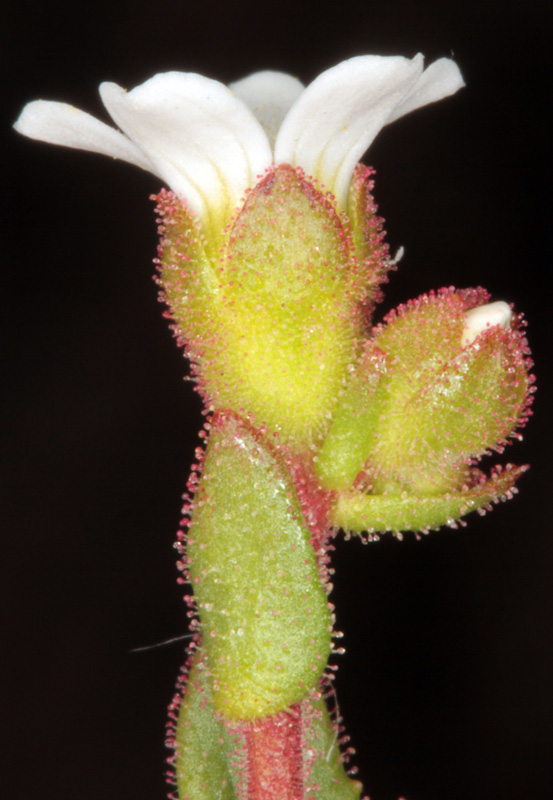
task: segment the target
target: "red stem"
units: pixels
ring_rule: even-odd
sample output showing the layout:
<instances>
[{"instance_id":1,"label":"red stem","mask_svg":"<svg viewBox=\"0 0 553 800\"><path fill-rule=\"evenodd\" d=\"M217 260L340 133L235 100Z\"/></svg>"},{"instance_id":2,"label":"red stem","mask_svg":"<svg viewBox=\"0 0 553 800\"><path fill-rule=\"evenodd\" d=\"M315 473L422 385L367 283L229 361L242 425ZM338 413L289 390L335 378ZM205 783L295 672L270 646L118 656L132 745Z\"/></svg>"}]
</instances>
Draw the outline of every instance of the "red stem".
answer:
<instances>
[{"instance_id":1,"label":"red stem","mask_svg":"<svg viewBox=\"0 0 553 800\"><path fill-rule=\"evenodd\" d=\"M301 747L301 714L300 707L297 703L287 711L268 717L253 721L248 727L246 734L248 765L248 800L303 800L302 758Z\"/></svg>"}]
</instances>

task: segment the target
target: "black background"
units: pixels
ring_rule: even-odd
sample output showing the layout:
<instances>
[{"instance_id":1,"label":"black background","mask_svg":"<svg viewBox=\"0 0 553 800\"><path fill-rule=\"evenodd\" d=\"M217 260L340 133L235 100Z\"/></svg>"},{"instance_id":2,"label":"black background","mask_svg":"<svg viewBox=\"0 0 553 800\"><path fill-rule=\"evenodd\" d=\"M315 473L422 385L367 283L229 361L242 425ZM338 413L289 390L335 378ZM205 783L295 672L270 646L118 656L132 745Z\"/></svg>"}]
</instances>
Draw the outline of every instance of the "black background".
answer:
<instances>
[{"instance_id":1,"label":"black background","mask_svg":"<svg viewBox=\"0 0 553 800\"><path fill-rule=\"evenodd\" d=\"M285 69L306 82L347 56L368 53L456 57L469 86L455 97L403 119L381 133L366 159L378 169L376 196L385 217L392 250L403 244L407 251L378 314L432 287L481 285L526 312L539 382L534 418L507 458L533 467L521 481L519 496L483 518L474 516L465 530L435 532L421 541L337 542L334 600L348 653L339 660L338 693L366 791L376 800L553 800L552 634L551 428L550 169L552 15L548 2L381 2L323 3L185 2L39 3L22 0L3 17L3 111L2 274L3 372L8 381L4 396L2 579L3 752L12 766L2 779L4 797L64 800L161 800L164 796L164 721L183 653L183 642L135 653L131 651L187 632L172 548L182 494L201 424L200 405L190 385L182 380L186 367L161 315L151 275L157 240L149 194L160 187L154 177L106 158L33 143L9 130L24 103L37 97L67 101L107 119L95 89L105 79L130 88L168 68L199 72L226 82L263 68Z\"/></svg>"}]
</instances>

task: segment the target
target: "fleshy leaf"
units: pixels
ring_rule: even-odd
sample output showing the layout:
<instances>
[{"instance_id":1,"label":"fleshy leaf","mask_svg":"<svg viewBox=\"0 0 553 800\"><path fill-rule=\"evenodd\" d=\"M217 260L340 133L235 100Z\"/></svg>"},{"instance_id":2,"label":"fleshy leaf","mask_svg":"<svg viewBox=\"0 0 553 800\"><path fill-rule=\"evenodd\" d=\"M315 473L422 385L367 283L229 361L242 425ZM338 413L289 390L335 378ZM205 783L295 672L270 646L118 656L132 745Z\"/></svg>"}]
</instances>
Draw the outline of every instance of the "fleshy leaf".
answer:
<instances>
[{"instance_id":1,"label":"fleshy leaf","mask_svg":"<svg viewBox=\"0 0 553 800\"><path fill-rule=\"evenodd\" d=\"M191 581L199 608L203 642L213 683L215 709L229 718L250 719L276 713L299 701L316 685L325 667L330 650L331 617L313 549L290 478L261 439L230 414L214 418L200 484L196 493L187 549Z\"/></svg>"},{"instance_id":2,"label":"fleshy leaf","mask_svg":"<svg viewBox=\"0 0 553 800\"><path fill-rule=\"evenodd\" d=\"M304 778L306 797L321 800L360 800L363 785L358 781L349 777L346 772L345 764L347 760L340 751L339 721L331 720L324 698L314 699L308 698L302 705Z\"/></svg>"},{"instance_id":3,"label":"fleshy leaf","mask_svg":"<svg viewBox=\"0 0 553 800\"><path fill-rule=\"evenodd\" d=\"M212 680L201 647L190 661L188 679L175 698L172 708L178 709L176 726L171 722L169 746L174 748L172 779L177 783L180 800L301 800L360 800L361 784L347 776L345 768L349 755L340 753L339 721L331 718L320 692L314 692L299 703L276 714L253 720L229 720L214 710Z\"/></svg>"},{"instance_id":4,"label":"fleshy leaf","mask_svg":"<svg viewBox=\"0 0 553 800\"><path fill-rule=\"evenodd\" d=\"M359 533L366 532L370 534L391 531L397 533L403 531L426 532L431 529L436 529L444 525L454 526L459 519L472 511L489 508L491 504L510 497L515 490L514 484L527 467L515 467L509 464L505 469L497 467L487 481L480 475L475 484L462 490L430 495L402 493L398 494L367 494L360 491L340 492L337 496L336 504L332 513L332 523L347 532Z\"/></svg>"},{"instance_id":5,"label":"fleshy leaf","mask_svg":"<svg viewBox=\"0 0 553 800\"><path fill-rule=\"evenodd\" d=\"M206 664L200 653L196 653L191 665L182 697L178 696L176 700L179 704L178 717L173 744L175 752L174 759L174 776L178 789L179 800L237 800L237 781L232 766L233 756L239 749L239 743L236 736L228 732L222 719L215 715L213 707L212 689Z\"/></svg>"}]
</instances>

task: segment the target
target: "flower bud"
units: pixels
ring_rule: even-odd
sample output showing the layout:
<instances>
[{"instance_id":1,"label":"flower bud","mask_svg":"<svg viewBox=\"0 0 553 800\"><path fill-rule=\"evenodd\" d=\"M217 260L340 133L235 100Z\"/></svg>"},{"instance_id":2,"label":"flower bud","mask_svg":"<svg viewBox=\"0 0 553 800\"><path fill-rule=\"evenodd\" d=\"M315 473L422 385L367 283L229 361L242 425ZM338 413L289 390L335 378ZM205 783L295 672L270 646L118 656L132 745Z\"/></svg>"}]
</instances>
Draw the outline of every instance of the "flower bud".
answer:
<instances>
[{"instance_id":1,"label":"flower bud","mask_svg":"<svg viewBox=\"0 0 553 800\"><path fill-rule=\"evenodd\" d=\"M386 354L387 372L384 383L387 396L384 411L379 418L377 435L369 457L375 476L376 491L385 489L390 482L403 489L426 493L440 492L458 488L465 480L470 459L478 458L488 449L503 445L518 423L523 420L528 383L525 338L517 331L500 323L507 322L504 307L499 308L499 324L495 324L489 305L473 305L485 297L483 290L460 292L447 290L434 295L425 295L390 317L375 337L375 344Z\"/></svg>"},{"instance_id":2,"label":"flower bud","mask_svg":"<svg viewBox=\"0 0 553 800\"><path fill-rule=\"evenodd\" d=\"M435 526L454 519L510 490L514 471L486 483L472 464L491 448L501 449L516 427L526 421L530 383L526 341L506 303L487 304L488 294L482 289L459 291L447 289L420 297L388 315L384 325L377 327L370 349L373 358L362 359L320 451L315 468L323 485L344 493L337 504L342 510L333 517L335 524L342 524L356 503L365 513L369 504L378 517L374 529L397 529L398 524L417 529ZM347 494L356 479L363 482L363 493Z\"/></svg>"}]
</instances>

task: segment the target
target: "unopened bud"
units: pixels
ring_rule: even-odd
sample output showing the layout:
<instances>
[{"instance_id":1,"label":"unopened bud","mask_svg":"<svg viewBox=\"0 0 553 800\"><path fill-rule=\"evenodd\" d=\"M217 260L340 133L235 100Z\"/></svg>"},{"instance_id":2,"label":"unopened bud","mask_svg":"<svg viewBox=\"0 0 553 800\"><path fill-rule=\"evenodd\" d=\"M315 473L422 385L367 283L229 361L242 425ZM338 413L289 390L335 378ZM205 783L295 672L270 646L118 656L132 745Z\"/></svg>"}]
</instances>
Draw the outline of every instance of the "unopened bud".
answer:
<instances>
[{"instance_id":1,"label":"unopened bud","mask_svg":"<svg viewBox=\"0 0 553 800\"><path fill-rule=\"evenodd\" d=\"M504 491L507 483L483 484L484 476L472 466L489 448L501 448L516 427L526 421L530 379L527 343L514 321L510 307L504 302L487 304L488 294L482 289L459 291L446 289L420 297L388 315L385 325L379 327L369 349L373 358L363 358L336 414L315 466L322 484L340 493L339 508L378 508L378 520L373 524L374 530L395 529L399 520L411 520L414 529L434 525L443 512L455 519L455 508L470 510L489 500L496 490ZM358 500L349 492L355 484L363 488ZM461 492L456 500L442 498ZM340 525L345 516L335 520Z\"/></svg>"},{"instance_id":2,"label":"unopened bud","mask_svg":"<svg viewBox=\"0 0 553 800\"><path fill-rule=\"evenodd\" d=\"M374 343L387 355L388 372L383 380L388 396L379 423L374 448L367 461L373 465L377 483L388 488L391 480L403 489L427 492L447 491L465 480L470 459L479 458L487 449L503 444L523 417L528 383L525 340L521 333L509 326L512 314L508 305L503 302L470 306L487 296L482 290L456 291L449 289L435 295L425 295L390 317L387 324L378 334ZM472 344L483 333L479 346Z\"/></svg>"}]
</instances>

